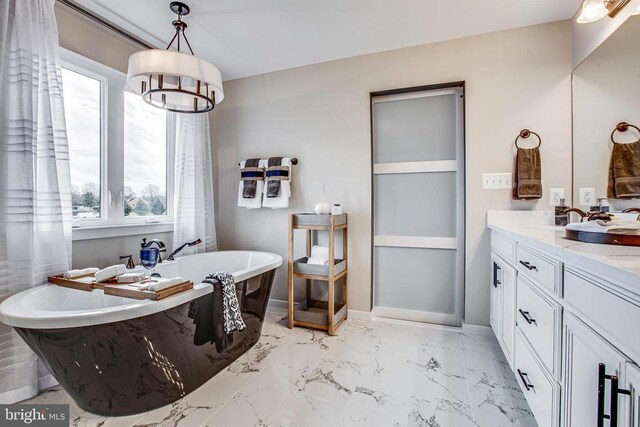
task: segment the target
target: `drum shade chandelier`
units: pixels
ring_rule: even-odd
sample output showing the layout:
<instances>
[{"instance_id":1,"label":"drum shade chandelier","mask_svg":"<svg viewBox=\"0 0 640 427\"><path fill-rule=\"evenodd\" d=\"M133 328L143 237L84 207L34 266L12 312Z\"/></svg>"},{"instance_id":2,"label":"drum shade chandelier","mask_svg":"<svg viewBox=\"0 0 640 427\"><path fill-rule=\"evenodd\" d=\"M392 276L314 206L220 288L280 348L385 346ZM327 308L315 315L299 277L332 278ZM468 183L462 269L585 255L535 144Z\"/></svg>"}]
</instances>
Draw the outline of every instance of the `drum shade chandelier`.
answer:
<instances>
[{"instance_id":1,"label":"drum shade chandelier","mask_svg":"<svg viewBox=\"0 0 640 427\"><path fill-rule=\"evenodd\" d=\"M129 57L127 80L127 87L132 91L140 95L149 104L169 111L185 113L202 113L210 111L223 100L224 96L221 73L217 67L210 63L195 56L185 33L187 25L181 18L189 14L190 10L188 6L180 2L170 2L170 8L178 17L172 23L176 32L166 49L151 49L135 53ZM180 52L182 38L191 53ZM177 41L177 50L171 50L172 45Z\"/></svg>"}]
</instances>

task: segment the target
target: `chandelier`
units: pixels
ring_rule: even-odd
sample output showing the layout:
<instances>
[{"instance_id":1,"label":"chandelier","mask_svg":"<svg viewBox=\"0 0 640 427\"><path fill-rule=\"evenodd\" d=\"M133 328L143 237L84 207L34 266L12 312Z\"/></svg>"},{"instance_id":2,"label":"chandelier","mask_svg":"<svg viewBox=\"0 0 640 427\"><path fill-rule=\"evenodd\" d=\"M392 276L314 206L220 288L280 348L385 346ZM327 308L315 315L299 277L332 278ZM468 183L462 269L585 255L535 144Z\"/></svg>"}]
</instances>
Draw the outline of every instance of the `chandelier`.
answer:
<instances>
[{"instance_id":1,"label":"chandelier","mask_svg":"<svg viewBox=\"0 0 640 427\"><path fill-rule=\"evenodd\" d=\"M150 49L132 54L129 59L127 78L127 87L132 91L138 94L149 104L169 111L185 113L201 113L211 111L224 97L221 74L218 68L212 64L195 56L185 33L187 25L181 18L189 14L190 10L188 6L180 2L170 2L170 9L177 15L177 19L172 22L175 33L166 49ZM182 38L191 53L180 52ZM177 40L177 50L169 50L172 46Z\"/></svg>"}]
</instances>

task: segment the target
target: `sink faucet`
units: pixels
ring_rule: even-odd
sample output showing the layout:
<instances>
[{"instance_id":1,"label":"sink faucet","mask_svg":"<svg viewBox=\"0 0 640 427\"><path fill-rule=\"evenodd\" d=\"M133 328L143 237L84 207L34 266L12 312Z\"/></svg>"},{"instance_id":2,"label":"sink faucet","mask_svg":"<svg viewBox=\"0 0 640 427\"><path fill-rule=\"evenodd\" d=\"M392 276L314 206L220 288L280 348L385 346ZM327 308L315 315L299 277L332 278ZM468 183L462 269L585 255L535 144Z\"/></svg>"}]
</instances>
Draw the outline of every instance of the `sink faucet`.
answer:
<instances>
[{"instance_id":1,"label":"sink faucet","mask_svg":"<svg viewBox=\"0 0 640 427\"><path fill-rule=\"evenodd\" d=\"M187 242L180 246L170 254L167 260L172 261L176 258L173 257L176 255L183 249L187 246L191 247L199 244L202 243L201 239L199 238L193 241Z\"/></svg>"},{"instance_id":2,"label":"sink faucet","mask_svg":"<svg viewBox=\"0 0 640 427\"><path fill-rule=\"evenodd\" d=\"M597 220L601 220L607 222L612 220L609 214L605 212L595 212L587 213L577 208L570 208L561 212L564 214L572 212L577 213L581 218L580 222L584 222L585 220L590 221Z\"/></svg>"}]
</instances>

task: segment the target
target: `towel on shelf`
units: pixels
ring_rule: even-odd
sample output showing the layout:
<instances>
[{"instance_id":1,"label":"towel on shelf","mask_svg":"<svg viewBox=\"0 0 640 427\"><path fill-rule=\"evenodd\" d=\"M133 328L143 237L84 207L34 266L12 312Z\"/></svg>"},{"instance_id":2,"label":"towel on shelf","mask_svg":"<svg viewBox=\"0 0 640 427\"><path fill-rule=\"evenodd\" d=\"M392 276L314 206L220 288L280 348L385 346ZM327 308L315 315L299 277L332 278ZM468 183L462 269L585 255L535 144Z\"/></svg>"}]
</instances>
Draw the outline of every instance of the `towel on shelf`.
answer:
<instances>
[{"instance_id":1,"label":"towel on shelf","mask_svg":"<svg viewBox=\"0 0 640 427\"><path fill-rule=\"evenodd\" d=\"M156 292L170 288L185 282L185 280L181 277L173 277L175 278L159 279L150 281L145 287L141 287L142 290L146 290Z\"/></svg>"},{"instance_id":2,"label":"towel on shelf","mask_svg":"<svg viewBox=\"0 0 640 427\"><path fill-rule=\"evenodd\" d=\"M542 195L541 170L541 160L540 151L538 147L526 149L524 148L517 148L517 152L515 160L512 195L514 200L519 200L540 199Z\"/></svg>"},{"instance_id":3,"label":"towel on shelf","mask_svg":"<svg viewBox=\"0 0 640 427\"><path fill-rule=\"evenodd\" d=\"M241 179L239 183L238 196L238 206L250 209L256 209L260 208L264 185L264 169L267 161L259 159L248 159L240 162L241 174Z\"/></svg>"},{"instance_id":4,"label":"towel on shelf","mask_svg":"<svg viewBox=\"0 0 640 427\"><path fill-rule=\"evenodd\" d=\"M99 271L99 269L97 268L86 268L82 269L78 269L70 270L64 273L63 276L66 279L70 279L82 276L93 274Z\"/></svg>"},{"instance_id":5,"label":"towel on shelf","mask_svg":"<svg viewBox=\"0 0 640 427\"><path fill-rule=\"evenodd\" d=\"M292 175L291 158L287 157L272 157L267 161L266 180L266 184L264 187L264 194L262 202L262 207L275 209L288 208L291 195L291 181Z\"/></svg>"},{"instance_id":6,"label":"towel on shelf","mask_svg":"<svg viewBox=\"0 0 640 427\"><path fill-rule=\"evenodd\" d=\"M127 270L125 264L121 264L117 265L114 265L98 271L95 274L95 278L96 282L103 282L114 278L122 274L126 273Z\"/></svg>"},{"instance_id":7,"label":"towel on shelf","mask_svg":"<svg viewBox=\"0 0 640 427\"><path fill-rule=\"evenodd\" d=\"M311 254L306 264L317 265L329 265L329 248L321 246L314 245L311 250Z\"/></svg>"},{"instance_id":8,"label":"towel on shelf","mask_svg":"<svg viewBox=\"0 0 640 427\"><path fill-rule=\"evenodd\" d=\"M203 282L212 284L215 287L220 285L222 292L221 296L223 304L223 313L224 329L225 333L229 334L235 331L242 331L246 326L242 318L239 304L236 292L235 280L231 274L224 272L216 272L218 273L209 274Z\"/></svg>"},{"instance_id":9,"label":"towel on shelf","mask_svg":"<svg viewBox=\"0 0 640 427\"><path fill-rule=\"evenodd\" d=\"M610 162L607 197L613 199L627 199L640 197L640 140L632 143L614 143Z\"/></svg>"}]
</instances>

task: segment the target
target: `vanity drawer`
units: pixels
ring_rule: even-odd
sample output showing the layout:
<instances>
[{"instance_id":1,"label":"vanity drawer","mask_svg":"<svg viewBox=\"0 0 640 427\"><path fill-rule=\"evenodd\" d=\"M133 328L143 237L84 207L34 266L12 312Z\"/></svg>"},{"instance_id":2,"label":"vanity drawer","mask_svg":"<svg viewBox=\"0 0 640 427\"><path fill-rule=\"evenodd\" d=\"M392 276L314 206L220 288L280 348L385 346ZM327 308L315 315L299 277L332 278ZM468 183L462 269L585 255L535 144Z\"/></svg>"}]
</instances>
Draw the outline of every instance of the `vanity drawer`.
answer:
<instances>
[{"instance_id":1,"label":"vanity drawer","mask_svg":"<svg viewBox=\"0 0 640 427\"><path fill-rule=\"evenodd\" d=\"M539 426L556 427L559 423L559 394L560 388L553 378L549 376L535 358L522 335L520 331L516 331L516 350L515 373L518 382Z\"/></svg>"},{"instance_id":2,"label":"vanity drawer","mask_svg":"<svg viewBox=\"0 0 640 427\"><path fill-rule=\"evenodd\" d=\"M516 242L501 235L495 232L491 232L491 246L494 251L498 254L505 260L511 263L515 263L516 251Z\"/></svg>"},{"instance_id":3,"label":"vanity drawer","mask_svg":"<svg viewBox=\"0 0 640 427\"><path fill-rule=\"evenodd\" d=\"M611 343L626 347L635 354L640 354L640 305L640 301L637 295L632 295L614 285L580 270L566 266L565 271L564 297L565 301L600 329L604 337L610 337Z\"/></svg>"},{"instance_id":4,"label":"vanity drawer","mask_svg":"<svg viewBox=\"0 0 640 427\"><path fill-rule=\"evenodd\" d=\"M561 262L547 258L534 250L520 244L517 247L517 261L516 265L519 272L532 279L538 284L546 288L553 293L558 294L561 274Z\"/></svg>"},{"instance_id":5,"label":"vanity drawer","mask_svg":"<svg viewBox=\"0 0 640 427\"><path fill-rule=\"evenodd\" d=\"M517 326L527 339L546 368L555 378L559 378L559 336L561 329L561 306L545 295L521 275L518 279L517 298Z\"/></svg>"}]
</instances>

